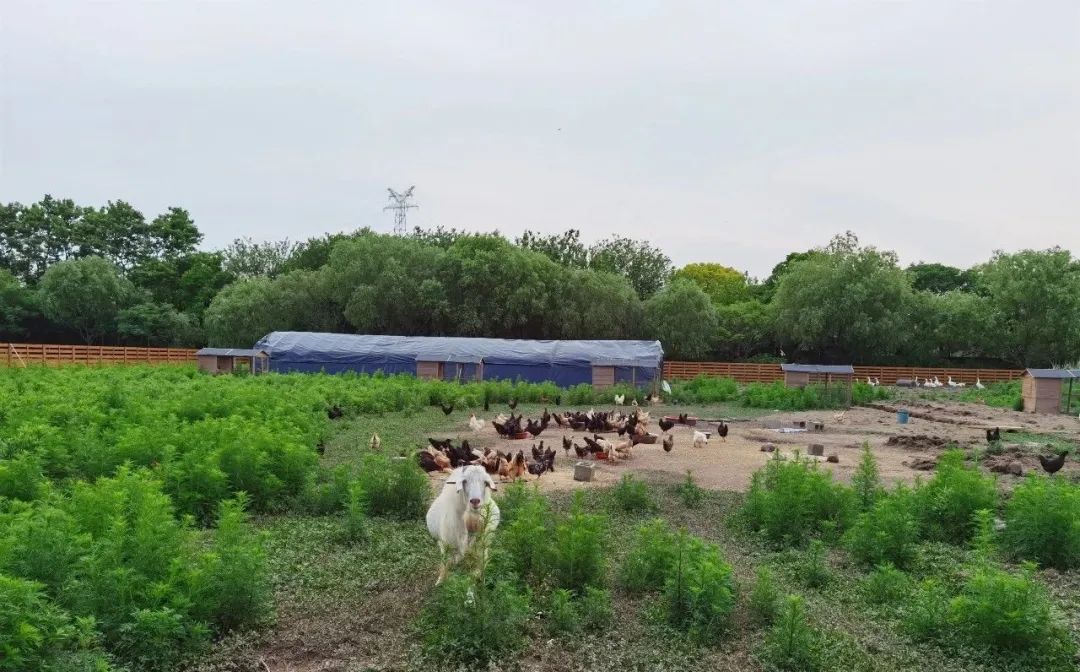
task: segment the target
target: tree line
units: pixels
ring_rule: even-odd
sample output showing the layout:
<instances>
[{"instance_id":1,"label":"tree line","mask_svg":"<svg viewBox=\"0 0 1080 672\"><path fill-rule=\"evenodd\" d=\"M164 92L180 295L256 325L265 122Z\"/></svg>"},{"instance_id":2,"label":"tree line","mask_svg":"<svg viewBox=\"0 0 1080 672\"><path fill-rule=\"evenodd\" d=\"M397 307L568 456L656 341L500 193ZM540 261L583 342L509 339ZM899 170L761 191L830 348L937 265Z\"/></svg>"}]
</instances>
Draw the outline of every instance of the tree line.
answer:
<instances>
[{"instance_id":1,"label":"tree line","mask_svg":"<svg viewBox=\"0 0 1080 672\"><path fill-rule=\"evenodd\" d=\"M895 253L862 245L852 233L838 235L822 247L791 253L762 280L718 262L693 263L676 269L662 250L647 242L614 235L589 246L575 229L554 236L527 232L513 241L497 233L477 234L451 229L417 230L406 236L381 235L368 229L313 238L302 242L237 240L221 251L198 250L202 237L187 211L174 207L150 220L123 200L92 208L47 196L35 204L0 203L0 340L190 346L211 345L248 346L272 330L553 339L570 338L659 338L669 359L700 359L928 364L963 363L1046 366L1080 360L1080 262L1064 249L997 252L986 262L965 270L931 262L901 267Z\"/></svg>"}]
</instances>

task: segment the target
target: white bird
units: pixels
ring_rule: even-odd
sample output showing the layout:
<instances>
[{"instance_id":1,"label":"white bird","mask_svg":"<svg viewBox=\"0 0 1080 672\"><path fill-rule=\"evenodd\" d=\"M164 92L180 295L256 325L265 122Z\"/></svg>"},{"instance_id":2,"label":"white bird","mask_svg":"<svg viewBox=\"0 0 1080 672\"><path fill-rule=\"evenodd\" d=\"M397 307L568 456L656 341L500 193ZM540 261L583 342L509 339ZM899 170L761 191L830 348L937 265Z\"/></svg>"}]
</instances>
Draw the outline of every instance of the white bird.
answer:
<instances>
[{"instance_id":1,"label":"white bird","mask_svg":"<svg viewBox=\"0 0 1080 672\"><path fill-rule=\"evenodd\" d=\"M947 383L949 387L954 388L961 386L953 380L950 374L948 377Z\"/></svg>"},{"instance_id":2,"label":"white bird","mask_svg":"<svg viewBox=\"0 0 1080 672\"><path fill-rule=\"evenodd\" d=\"M614 401L616 405L623 405L625 400L625 394L621 395L615 395L614 397Z\"/></svg>"},{"instance_id":3,"label":"white bird","mask_svg":"<svg viewBox=\"0 0 1080 672\"><path fill-rule=\"evenodd\" d=\"M933 387L938 388L942 387L943 383L939 380L938 376L934 375L934 382Z\"/></svg>"},{"instance_id":4,"label":"white bird","mask_svg":"<svg viewBox=\"0 0 1080 672\"><path fill-rule=\"evenodd\" d=\"M881 385L880 380L879 378L875 377L875 381L874 386L879 386Z\"/></svg>"},{"instance_id":5,"label":"white bird","mask_svg":"<svg viewBox=\"0 0 1080 672\"><path fill-rule=\"evenodd\" d=\"M704 433L699 431L695 431L693 437L693 447L698 448L704 447L708 445L708 436Z\"/></svg>"},{"instance_id":6,"label":"white bird","mask_svg":"<svg viewBox=\"0 0 1080 672\"><path fill-rule=\"evenodd\" d=\"M665 394L671 394L672 390L671 386L669 384L666 380L662 380L662 388Z\"/></svg>"},{"instance_id":7,"label":"white bird","mask_svg":"<svg viewBox=\"0 0 1080 672\"><path fill-rule=\"evenodd\" d=\"M977 379L974 385L975 388L980 390L985 389L985 385L981 383L981 380L978 376Z\"/></svg>"},{"instance_id":8,"label":"white bird","mask_svg":"<svg viewBox=\"0 0 1080 672\"><path fill-rule=\"evenodd\" d=\"M468 422L469 426L474 432L478 432L482 431L485 426L485 422L477 418L475 414L471 414Z\"/></svg>"},{"instance_id":9,"label":"white bird","mask_svg":"<svg viewBox=\"0 0 1080 672\"><path fill-rule=\"evenodd\" d=\"M867 384L871 386L875 385L874 384L872 380L868 375L867 378Z\"/></svg>"}]
</instances>

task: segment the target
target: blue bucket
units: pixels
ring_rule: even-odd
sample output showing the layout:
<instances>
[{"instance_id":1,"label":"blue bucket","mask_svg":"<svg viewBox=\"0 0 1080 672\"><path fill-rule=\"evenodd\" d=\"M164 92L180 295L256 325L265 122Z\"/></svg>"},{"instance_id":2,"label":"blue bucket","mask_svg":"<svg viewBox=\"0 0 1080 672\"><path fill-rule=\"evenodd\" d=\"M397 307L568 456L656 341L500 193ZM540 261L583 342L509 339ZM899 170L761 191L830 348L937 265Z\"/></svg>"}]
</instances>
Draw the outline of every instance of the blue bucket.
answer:
<instances>
[{"instance_id":1,"label":"blue bucket","mask_svg":"<svg viewBox=\"0 0 1080 672\"><path fill-rule=\"evenodd\" d=\"M899 424L907 424L909 419L909 410L897 410L897 420Z\"/></svg>"}]
</instances>

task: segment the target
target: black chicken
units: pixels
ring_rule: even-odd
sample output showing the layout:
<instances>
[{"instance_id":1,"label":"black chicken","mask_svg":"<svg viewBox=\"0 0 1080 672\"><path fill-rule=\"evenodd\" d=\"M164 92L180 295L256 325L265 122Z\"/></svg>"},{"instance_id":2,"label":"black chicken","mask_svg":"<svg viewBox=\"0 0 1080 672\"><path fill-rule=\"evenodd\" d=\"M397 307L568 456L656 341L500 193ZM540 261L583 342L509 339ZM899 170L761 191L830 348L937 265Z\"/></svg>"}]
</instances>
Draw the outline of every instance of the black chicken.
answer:
<instances>
[{"instance_id":1,"label":"black chicken","mask_svg":"<svg viewBox=\"0 0 1080 672\"><path fill-rule=\"evenodd\" d=\"M484 412L489 412L490 408L490 406L489 399L485 397L483 407Z\"/></svg>"},{"instance_id":2,"label":"black chicken","mask_svg":"<svg viewBox=\"0 0 1080 672\"><path fill-rule=\"evenodd\" d=\"M533 444L531 448L531 452L534 460L539 461L543 459L543 451Z\"/></svg>"},{"instance_id":3,"label":"black chicken","mask_svg":"<svg viewBox=\"0 0 1080 672\"><path fill-rule=\"evenodd\" d=\"M585 458L589 454L589 450L585 448L579 446L575 443L576 444L572 444L575 452L579 458Z\"/></svg>"},{"instance_id":4,"label":"black chicken","mask_svg":"<svg viewBox=\"0 0 1080 672\"><path fill-rule=\"evenodd\" d=\"M675 421L670 421L663 417L658 420L658 424L661 430L665 432L671 429L675 425Z\"/></svg>"},{"instance_id":5,"label":"black chicken","mask_svg":"<svg viewBox=\"0 0 1080 672\"><path fill-rule=\"evenodd\" d=\"M586 436L582 438L586 444L590 453L597 453L604 452L604 450L598 443L595 439Z\"/></svg>"},{"instance_id":6,"label":"black chicken","mask_svg":"<svg viewBox=\"0 0 1080 672\"><path fill-rule=\"evenodd\" d=\"M572 446L572 440L566 436L562 436L562 445L563 449L568 456L570 450Z\"/></svg>"},{"instance_id":7,"label":"black chicken","mask_svg":"<svg viewBox=\"0 0 1080 672\"><path fill-rule=\"evenodd\" d=\"M686 413L682 413L684 414L679 414L677 417L677 422L680 424L686 424L688 419L688 414Z\"/></svg>"},{"instance_id":8,"label":"black chicken","mask_svg":"<svg viewBox=\"0 0 1080 672\"><path fill-rule=\"evenodd\" d=\"M1055 457L1048 458L1042 455L1037 455L1043 470L1049 474L1053 474L1060 470L1063 466L1067 455L1067 450L1059 454Z\"/></svg>"},{"instance_id":9,"label":"black chicken","mask_svg":"<svg viewBox=\"0 0 1080 672\"><path fill-rule=\"evenodd\" d=\"M438 440L429 437L428 440L429 444L436 450L446 450L451 447L451 443L450 439Z\"/></svg>"},{"instance_id":10,"label":"black chicken","mask_svg":"<svg viewBox=\"0 0 1080 672\"><path fill-rule=\"evenodd\" d=\"M514 399L509 400L508 405L511 410L515 410L518 404L518 401L515 397Z\"/></svg>"},{"instance_id":11,"label":"black chicken","mask_svg":"<svg viewBox=\"0 0 1080 672\"><path fill-rule=\"evenodd\" d=\"M528 473L539 477L548 470L548 466L546 462L542 461L536 461L528 464L527 467Z\"/></svg>"},{"instance_id":12,"label":"black chicken","mask_svg":"<svg viewBox=\"0 0 1080 672\"><path fill-rule=\"evenodd\" d=\"M541 424L548 424L552 417L547 408L545 407L542 414L541 419Z\"/></svg>"},{"instance_id":13,"label":"black chicken","mask_svg":"<svg viewBox=\"0 0 1080 672\"><path fill-rule=\"evenodd\" d=\"M556 406L561 406L561 395L556 395L554 402Z\"/></svg>"},{"instance_id":14,"label":"black chicken","mask_svg":"<svg viewBox=\"0 0 1080 672\"><path fill-rule=\"evenodd\" d=\"M554 472L554 466L557 454L554 448L549 447L544 453L544 458L548 466L548 470Z\"/></svg>"},{"instance_id":15,"label":"black chicken","mask_svg":"<svg viewBox=\"0 0 1080 672\"><path fill-rule=\"evenodd\" d=\"M440 403L440 407L445 415L449 416L454 410L454 406L453 402L448 406L444 405Z\"/></svg>"},{"instance_id":16,"label":"black chicken","mask_svg":"<svg viewBox=\"0 0 1080 672\"><path fill-rule=\"evenodd\" d=\"M419 465L424 471L429 473L441 470L437 464L436 464L434 456L426 451L420 451L417 455Z\"/></svg>"},{"instance_id":17,"label":"black chicken","mask_svg":"<svg viewBox=\"0 0 1080 672\"><path fill-rule=\"evenodd\" d=\"M992 443L1001 440L1000 428L995 427L992 431L991 429L986 429L986 439L988 443Z\"/></svg>"},{"instance_id":18,"label":"black chicken","mask_svg":"<svg viewBox=\"0 0 1080 672\"><path fill-rule=\"evenodd\" d=\"M722 421L718 424L717 430L717 434L726 442L726 437L728 434L729 428L727 424Z\"/></svg>"}]
</instances>

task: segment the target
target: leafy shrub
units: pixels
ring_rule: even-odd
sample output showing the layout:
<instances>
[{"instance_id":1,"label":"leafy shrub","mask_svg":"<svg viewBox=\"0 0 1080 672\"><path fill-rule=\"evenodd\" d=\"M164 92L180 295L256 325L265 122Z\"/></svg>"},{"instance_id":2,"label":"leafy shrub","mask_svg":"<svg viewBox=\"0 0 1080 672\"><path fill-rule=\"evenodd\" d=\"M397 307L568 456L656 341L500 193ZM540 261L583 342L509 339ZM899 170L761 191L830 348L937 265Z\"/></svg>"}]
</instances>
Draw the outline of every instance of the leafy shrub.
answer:
<instances>
[{"instance_id":1,"label":"leafy shrub","mask_svg":"<svg viewBox=\"0 0 1080 672\"><path fill-rule=\"evenodd\" d=\"M759 623L768 624L773 622L776 617L780 607L779 598L779 593L771 572L766 566L758 567L755 583L749 597L749 604L752 615Z\"/></svg>"},{"instance_id":2,"label":"leafy shrub","mask_svg":"<svg viewBox=\"0 0 1080 672\"><path fill-rule=\"evenodd\" d=\"M366 496L360 483L356 482L350 485L348 493L348 499L345 510L345 519L344 530L346 539L354 542L367 538L369 531L369 522L367 513Z\"/></svg>"},{"instance_id":3,"label":"leafy shrub","mask_svg":"<svg viewBox=\"0 0 1080 672\"><path fill-rule=\"evenodd\" d=\"M659 508L650 493L647 484L635 478L634 474L624 473L620 481L612 490L612 496L617 507L623 511L633 513L655 512Z\"/></svg>"},{"instance_id":4,"label":"leafy shrub","mask_svg":"<svg viewBox=\"0 0 1080 672\"><path fill-rule=\"evenodd\" d=\"M358 482L365 496L366 509L370 515L391 516L403 519L416 519L424 516L431 494L431 487L427 477L414 460L410 459L393 460L382 454L369 453L362 458Z\"/></svg>"},{"instance_id":5,"label":"leafy shrub","mask_svg":"<svg viewBox=\"0 0 1080 672\"><path fill-rule=\"evenodd\" d=\"M575 493L572 507L567 517L556 525L551 550L551 576L557 585L580 595L589 586L602 587L605 582L607 566L605 552L607 521L603 516L585 513L583 493L579 490Z\"/></svg>"},{"instance_id":6,"label":"leafy shrub","mask_svg":"<svg viewBox=\"0 0 1080 672\"><path fill-rule=\"evenodd\" d=\"M174 669L191 656L206 648L208 637L207 629L202 623L190 621L181 613L170 607L136 609L128 620L120 626L116 646L118 655L141 670L158 671L163 672Z\"/></svg>"},{"instance_id":7,"label":"leafy shrub","mask_svg":"<svg viewBox=\"0 0 1080 672\"><path fill-rule=\"evenodd\" d=\"M248 627L266 619L271 609L271 591L261 537L251 527L245 510L247 498L241 493L235 499L222 501L214 535L214 548L209 566L205 571L208 581L207 608L199 609L198 616L226 630Z\"/></svg>"},{"instance_id":8,"label":"leafy shrub","mask_svg":"<svg viewBox=\"0 0 1080 672\"><path fill-rule=\"evenodd\" d=\"M871 509L861 514L854 525L845 536L845 543L848 549L857 560L868 565L879 565L887 562L900 567L908 567L914 558L919 536L919 526L914 492L901 486L894 493L878 498Z\"/></svg>"},{"instance_id":9,"label":"leafy shrub","mask_svg":"<svg viewBox=\"0 0 1080 672\"><path fill-rule=\"evenodd\" d=\"M689 381L675 381L671 383L672 391L667 400L681 404L712 404L733 401L739 398L739 386L733 378L716 377L699 375Z\"/></svg>"},{"instance_id":10,"label":"leafy shrub","mask_svg":"<svg viewBox=\"0 0 1080 672\"><path fill-rule=\"evenodd\" d=\"M946 628L949 605L949 597L942 585L936 579L927 579L920 583L910 601L904 610L902 622L905 630L916 640L930 640L942 636Z\"/></svg>"},{"instance_id":11,"label":"leafy shrub","mask_svg":"<svg viewBox=\"0 0 1080 672\"><path fill-rule=\"evenodd\" d=\"M554 530L552 523L552 513L547 500L534 492L521 488L519 494L512 495L515 500L520 502L513 508L514 513L508 522L501 522L498 532L494 537L497 548L505 552L506 562L513 573L525 580L538 584L543 581L551 569L552 541Z\"/></svg>"},{"instance_id":12,"label":"leafy shrub","mask_svg":"<svg viewBox=\"0 0 1080 672\"><path fill-rule=\"evenodd\" d=\"M805 555L805 559L802 574L802 579L807 586L813 588L820 588L826 585L832 578L827 559L827 551L823 542L816 539L811 541Z\"/></svg>"},{"instance_id":13,"label":"leafy shrub","mask_svg":"<svg viewBox=\"0 0 1080 672\"><path fill-rule=\"evenodd\" d=\"M554 634L573 634L579 632L582 626L582 620L578 607L573 598L573 593L565 589L555 589L550 595L547 603L546 624L548 630Z\"/></svg>"},{"instance_id":14,"label":"leafy shrub","mask_svg":"<svg viewBox=\"0 0 1080 672\"><path fill-rule=\"evenodd\" d=\"M922 534L928 538L955 543L964 543L971 539L975 531L973 517L977 510L995 510L998 496L995 480L964 464L964 454L958 450L949 450L939 458L936 475L925 485L915 490L915 498Z\"/></svg>"},{"instance_id":15,"label":"leafy shrub","mask_svg":"<svg viewBox=\"0 0 1080 672\"><path fill-rule=\"evenodd\" d=\"M512 521L525 504L540 496L535 487L531 487L524 481L519 480L500 487L500 492L496 500L500 510L501 522L503 526Z\"/></svg>"},{"instance_id":16,"label":"leafy shrub","mask_svg":"<svg viewBox=\"0 0 1080 672\"><path fill-rule=\"evenodd\" d=\"M871 509L878 498L884 494L877 463L868 442L864 442L862 455L860 462L852 476L851 484L861 509L865 511Z\"/></svg>"},{"instance_id":17,"label":"leafy shrub","mask_svg":"<svg viewBox=\"0 0 1080 672\"><path fill-rule=\"evenodd\" d=\"M23 452L13 458L9 459L0 459L0 498L9 498L28 502L39 498L47 487L47 482L43 474L40 459L30 452Z\"/></svg>"},{"instance_id":18,"label":"leafy shrub","mask_svg":"<svg viewBox=\"0 0 1080 672\"><path fill-rule=\"evenodd\" d=\"M677 536L663 519L655 519L638 527L633 546L620 568L619 580L624 589L632 593L639 593L662 588L667 575L674 562L676 549L675 544Z\"/></svg>"},{"instance_id":19,"label":"leafy shrub","mask_svg":"<svg viewBox=\"0 0 1080 672\"><path fill-rule=\"evenodd\" d=\"M842 407L847 404L846 392L839 386L831 386L827 393L823 385L812 384L801 388L788 387L781 381L770 383L750 383L743 390L740 400L743 405L753 408L764 408L780 410L804 410Z\"/></svg>"},{"instance_id":20,"label":"leafy shrub","mask_svg":"<svg viewBox=\"0 0 1080 672\"><path fill-rule=\"evenodd\" d=\"M867 404L874 401L888 399L892 397L892 393L889 387L882 386L872 386L863 382L857 381L853 383L851 401L855 404Z\"/></svg>"},{"instance_id":21,"label":"leafy shrub","mask_svg":"<svg viewBox=\"0 0 1080 672\"><path fill-rule=\"evenodd\" d=\"M821 637L808 625L803 598L796 595L789 595L785 601L773 627L767 635L762 651L762 659L774 669L807 672L821 669Z\"/></svg>"},{"instance_id":22,"label":"leafy shrub","mask_svg":"<svg viewBox=\"0 0 1080 672\"><path fill-rule=\"evenodd\" d=\"M437 661L482 665L512 655L521 649L525 642L524 627L528 614L528 600L514 588L513 582L492 580L479 582L468 576L452 574L439 585L421 612L418 628L426 655Z\"/></svg>"},{"instance_id":23,"label":"leafy shrub","mask_svg":"<svg viewBox=\"0 0 1080 672\"><path fill-rule=\"evenodd\" d=\"M578 603L581 620L583 626L590 629L606 628L612 621L614 617L610 591L589 585L578 599Z\"/></svg>"},{"instance_id":24,"label":"leafy shrub","mask_svg":"<svg viewBox=\"0 0 1080 672\"><path fill-rule=\"evenodd\" d=\"M1002 534L1002 543L1005 549L1015 557L1034 561L1041 565L1065 569L1080 566L1080 486L1057 478L1046 478L1030 475L1023 483L1015 488L1005 508L1006 527Z\"/></svg>"},{"instance_id":25,"label":"leafy shrub","mask_svg":"<svg viewBox=\"0 0 1080 672\"><path fill-rule=\"evenodd\" d=\"M908 575L888 562L877 566L866 578L863 582L863 590L868 600L875 604L886 604L898 602L909 593L911 585Z\"/></svg>"},{"instance_id":26,"label":"leafy shrub","mask_svg":"<svg viewBox=\"0 0 1080 672\"><path fill-rule=\"evenodd\" d=\"M676 488L676 492L685 507L690 508L698 508L701 504L704 498L704 492L696 483L693 478L691 470L687 470L686 479Z\"/></svg>"},{"instance_id":27,"label":"leafy shrub","mask_svg":"<svg viewBox=\"0 0 1080 672\"><path fill-rule=\"evenodd\" d=\"M310 476L302 492L302 509L316 515L325 515L343 510L348 504L350 500L351 476L348 466L340 465L332 469L321 468Z\"/></svg>"},{"instance_id":28,"label":"leafy shrub","mask_svg":"<svg viewBox=\"0 0 1080 672\"><path fill-rule=\"evenodd\" d=\"M691 639L700 642L711 642L727 628L736 601L736 590L731 567L723 561L718 548L681 532L675 542L675 557L665 581L663 598L668 621L672 625L686 632Z\"/></svg>"},{"instance_id":29,"label":"leafy shrub","mask_svg":"<svg viewBox=\"0 0 1080 672\"><path fill-rule=\"evenodd\" d=\"M745 523L776 545L800 545L811 535L832 529L842 531L850 525L857 510L852 490L833 482L831 472L819 469L816 463L799 460L785 461L774 458L752 476L751 486L740 514Z\"/></svg>"}]
</instances>

